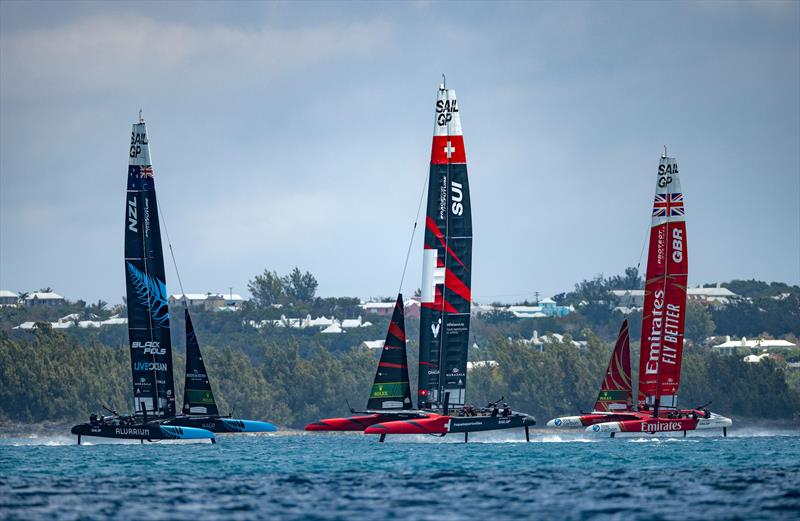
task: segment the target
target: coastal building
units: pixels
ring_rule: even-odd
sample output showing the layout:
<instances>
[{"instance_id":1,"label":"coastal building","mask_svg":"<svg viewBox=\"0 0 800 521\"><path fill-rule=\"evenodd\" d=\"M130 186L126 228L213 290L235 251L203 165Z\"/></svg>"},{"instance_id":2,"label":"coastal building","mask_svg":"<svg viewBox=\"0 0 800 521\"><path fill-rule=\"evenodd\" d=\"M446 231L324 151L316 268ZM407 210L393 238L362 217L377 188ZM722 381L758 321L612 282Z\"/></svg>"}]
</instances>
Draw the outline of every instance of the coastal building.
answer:
<instances>
[{"instance_id":1,"label":"coastal building","mask_svg":"<svg viewBox=\"0 0 800 521\"><path fill-rule=\"evenodd\" d=\"M363 302L359 305L367 315L375 315L383 317L390 317L394 309L395 303L393 300L392 302ZM419 299L412 298L404 300L404 314L406 318L419 318L421 304Z\"/></svg>"},{"instance_id":2,"label":"coastal building","mask_svg":"<svg viewBox=\"0 0 800 521\"><path fill-rule=\"evenodd\" d=\"M772 351L790 349L797 347L795 343L780 339L762 339L748 340L745 336L739 340L733 339L729 336L725 336L725 341L712 346L711 348L721 354L730 355L748 351L766 353Z\"/></svg>"},{"instance_id":3,"label":"coastal building","mask_svg":"<svg viewBox=\"0 0 800 521\"><path fill-rule=\"evenodd\" d=\"M169 301L170 306L181 305L185 302L189 309L202 309L208 311L235 311L240 310L242 306L247 300L238 294L230 293L216 293L209 292L205 293L195 293L175 294L170 296Z\"/></svg>"},{"instance_id":4,"label":"coastal building","mask_svg":"<svg viewBox=\"0 0 800 521\"><path fill-rule=\"evenodd\" d=\"M543 352L545 345L553 343L564 343L567 337L564 335L556 333L552 333L545 335L539 336L538 331L534 330L531 339L521 339L522 343L536 348ZM586 347L589 344L585 341L577 341L570 338L570 343L574 346L578 348ZM510 337L509 340L513 340Z\"/></svg>"},{"instance_id":5,"label":"coastal building","mask_svg":"<svg viewBox=\"0 0 800 521\"><path fill-rule=\"evenodd\" d=\"M19 295L13 291L5 290L0 290L0 306L17 306L19 299Z\"/></svg>"},{"instance_id":6,"label":"coastal building","mask_svg":"<svg viewBox=\"0 0 800 521\"><path fill-rule=\"evenodd\" d=\"M701 287L687 288L687 299L705 304L712 304L725 305L740 296L717 283L715 287ZM616 308L620 310L624 309L633 309L640 310L644 302L644 289L636 289L634 290L613 290L609 291L615 296L620 307Z\"/></svg>"},{"instance_id":7,"label":"coastal building","mask_svg":"<svg viewBox=\"0 0 800 521\"><path fill-rule=\"evenodd\" d=\"M42 306L55 306L65 304L65 298L62 296L54 292L34 292L28 294L25 298L25 305L29 307Z\"/></svg>"}]
</instances>

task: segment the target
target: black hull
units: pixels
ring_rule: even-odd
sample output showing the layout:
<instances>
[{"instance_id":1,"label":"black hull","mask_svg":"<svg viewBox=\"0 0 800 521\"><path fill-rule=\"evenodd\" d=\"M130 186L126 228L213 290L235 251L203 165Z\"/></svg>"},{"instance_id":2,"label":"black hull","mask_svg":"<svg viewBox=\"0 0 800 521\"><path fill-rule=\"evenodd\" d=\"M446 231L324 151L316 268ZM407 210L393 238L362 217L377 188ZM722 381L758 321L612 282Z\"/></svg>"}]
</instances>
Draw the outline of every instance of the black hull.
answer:
<instances>
[{"instance_id":1,"label":"black hull","mask_svg":"<svg viewBox=\"0 0 800 521\"><path fill-rule=\"evenodd\" d=\"M486 431L511 429L516 428L529 427L535 425L535 419L531 416L515 416L506 417L452 417L450 421L449 433L477 432Z\"/></svg>"},{"instance_id":2,"label":"black hull","mask_svg":"<svg viewBox=\"0 0 800 521\"><path fill-rule=\"evenodd\" d=\"M84 436L100 437L105 438L143 440L149 441L160 440L201 439L213 439L213 434L205 430L190 428L186 429L179 426L169 426L153 422L155 423L128 425L100 425L88 423L77 425L71 428L71 433L79 437Z\"/></svg>"}]
</instances>

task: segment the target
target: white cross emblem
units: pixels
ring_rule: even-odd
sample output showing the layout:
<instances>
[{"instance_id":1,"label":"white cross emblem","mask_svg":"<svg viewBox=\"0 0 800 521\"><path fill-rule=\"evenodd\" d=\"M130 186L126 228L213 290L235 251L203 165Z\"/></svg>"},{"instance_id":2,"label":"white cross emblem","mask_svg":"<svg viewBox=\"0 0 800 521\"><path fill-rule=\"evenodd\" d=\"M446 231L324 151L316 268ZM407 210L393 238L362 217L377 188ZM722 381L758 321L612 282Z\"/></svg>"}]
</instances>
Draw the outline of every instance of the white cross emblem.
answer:
<instances>
[{"instance_id":1,"label":"white cross emblem","mask_svg":"<svg viewBox=\"0 0 800 521\"><path fill-rule=\"evenodd\" d=\"M446 152L447 158L451 158L453 153L455 152L455 148L453 147L452 146L450 141L448 141L446 146L444 149L445 154Z\"/></svg>"}]
</instances>

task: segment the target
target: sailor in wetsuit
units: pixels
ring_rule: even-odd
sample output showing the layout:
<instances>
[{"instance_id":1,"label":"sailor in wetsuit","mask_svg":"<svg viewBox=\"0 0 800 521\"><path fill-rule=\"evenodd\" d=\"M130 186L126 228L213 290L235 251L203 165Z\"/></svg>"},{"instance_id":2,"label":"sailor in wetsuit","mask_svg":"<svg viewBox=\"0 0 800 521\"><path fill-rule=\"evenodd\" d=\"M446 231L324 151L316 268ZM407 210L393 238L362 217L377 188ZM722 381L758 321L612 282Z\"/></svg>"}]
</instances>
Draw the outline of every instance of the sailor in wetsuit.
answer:
<instances>
[{"instance_id":1,"label":"sailor in wetsuit","mask_svg":"<svg viewBox=\"0 0 800 521\"><path fill-rule=\"evenodd\" d=\"M497 403L493 403L492 406L491 417L497 417L499 413L499 409Z\"/></svg>"},{"instance_id":2,"label":"sailor in wetsuit","mask_svg":"<svg viewBox=\"0 0 800 521\"><path fill-rule=\"evenodd\" d=\"M508 404L504 402L503 407L503 411L502 413L503 417L509 417L511 414L511 410Z\"/></svg>"}]
</instances>

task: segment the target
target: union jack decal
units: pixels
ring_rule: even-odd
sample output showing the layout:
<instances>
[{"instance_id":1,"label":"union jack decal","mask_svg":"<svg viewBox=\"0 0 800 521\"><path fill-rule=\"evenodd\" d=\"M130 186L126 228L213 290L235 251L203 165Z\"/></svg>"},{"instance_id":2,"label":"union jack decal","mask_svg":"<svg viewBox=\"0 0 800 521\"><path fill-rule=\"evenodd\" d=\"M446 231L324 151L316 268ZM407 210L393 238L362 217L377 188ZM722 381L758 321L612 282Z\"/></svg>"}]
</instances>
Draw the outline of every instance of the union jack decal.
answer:
<instances>
[{"instance_id":1,"label":"union jack decal","mask_svg":"<svg viewBox=\"0 0 800 521\"><path fill-rule=\"evenodd\" d=\"M683 197L682 193L669 193L667 194L656 194L655 197L652 216L655 217L680 217L685 215Z\"/></svg>"},{"instance_id":2,"label":"union jack decal","mask_svg":"<svg viewBox=\"0 0 800 521\"><path fill-rule=\"evenodd\" d=\"M152 178L154 174L152 166L141 166L140 169L140 176L143 177L148 177Z\"/></svg>"}]
</instances>

